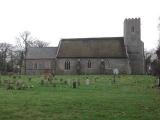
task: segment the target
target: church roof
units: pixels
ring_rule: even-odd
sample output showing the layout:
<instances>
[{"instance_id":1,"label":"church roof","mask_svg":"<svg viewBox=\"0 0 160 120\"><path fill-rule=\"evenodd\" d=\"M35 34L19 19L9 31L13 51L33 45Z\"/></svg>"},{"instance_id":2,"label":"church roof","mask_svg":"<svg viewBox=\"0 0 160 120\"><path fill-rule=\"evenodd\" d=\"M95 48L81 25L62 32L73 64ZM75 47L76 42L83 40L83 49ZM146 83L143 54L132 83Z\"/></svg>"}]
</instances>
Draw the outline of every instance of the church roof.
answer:
<instances>
[{"instance_id":1,"label":"church roof","mask_svg":"<svg viewBox=\"0 0 160 120\"><path fill-rule=\"evenodd\" d=\"M85 58L89 57L94 58L125 58L127 57L126 50L124 43L124 38L122 37L106 37L102 38L83 38L67 39L63 39L60 41L57 53L57 58Z\"/></svg>"},{"instance_id":2,"label":"church roof","mask_svg":"<svg viewBox=\"0 0 160 120\"><path fill-rule=\"evenodd\" d=\"M28 50L27 54L26 59L47 59L56 58L57 48L58 47L41 47L43 48L35 47L29 47Z\"/></svg>"}]
</instances>

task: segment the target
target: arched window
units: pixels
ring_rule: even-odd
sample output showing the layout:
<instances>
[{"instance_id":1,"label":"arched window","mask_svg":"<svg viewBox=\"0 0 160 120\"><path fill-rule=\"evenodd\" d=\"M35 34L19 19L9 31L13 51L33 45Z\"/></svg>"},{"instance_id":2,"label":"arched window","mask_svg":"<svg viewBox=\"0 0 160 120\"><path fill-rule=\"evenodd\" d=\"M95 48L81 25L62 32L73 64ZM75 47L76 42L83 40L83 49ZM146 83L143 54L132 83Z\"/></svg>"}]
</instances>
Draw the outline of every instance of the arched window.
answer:
<instances>
[{"instance_id":1,"label":"arched window","mask_svg":"<svg viewBox=\"0 0 160 120\"><path fill-rule=\"evenodd\" d=\"M38 68L38 64L36 63L34 63L34 69L37 69Z\"/></svg>"},{"instance_id":2,"label":"arched window","mask_svg":"<svg viewBox=\"0 0 160 120\"><path fill-rule=\"evenodd\" d=\"M70 61L68 60L66 61L65 62L65 70L70 70Z\"/></svg>"},{"instance_id":3,"label":"arched window","mask_svg":"<svg viewBox=\"0 0 160 120\"><path fill-rule=\"evenodd\" d=\"M131 27L131 32L134 32L134 26Z\"/></svg>"},{"instance_id":4,"label":"arched window","mask_svg":"<svg viewBox=\"0 0 160 120\"><path fill-rule=\"evenodd\" d=\"M91 68L91 62L92 61L88 60L88 68Z\"/></svg>"}]
</instances>

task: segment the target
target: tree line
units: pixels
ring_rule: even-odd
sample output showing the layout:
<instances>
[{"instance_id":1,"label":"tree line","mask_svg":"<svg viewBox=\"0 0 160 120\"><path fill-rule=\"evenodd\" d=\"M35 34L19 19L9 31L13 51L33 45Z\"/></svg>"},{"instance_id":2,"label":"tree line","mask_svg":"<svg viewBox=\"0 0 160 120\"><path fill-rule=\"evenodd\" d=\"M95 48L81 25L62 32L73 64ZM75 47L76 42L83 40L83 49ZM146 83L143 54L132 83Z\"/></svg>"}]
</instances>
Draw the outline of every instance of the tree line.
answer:
<instances>
[{"instance_id":1,"label":"tree line","mask_svg":"<svg viewBox=\"0 0 160 120\"><path fill-rule=\"evenodd\" d=\"M0 42L0 74L17 73L21 74L23 73L25 74L26 63L26 59L27 52L29 47L40 47L40 48L49 46L49 43L38 39L31 36L31 34L29 31L25 31L21 33L16 37L16 45L11 44L6 42ZM157 76L158 76L159 82L159 87L160 85L160 38L159 36L158 46L154 49L149 51L145 50L144 52L145 60L145 68L146 74L151 74ZM160 32L160 23L158 26Z\"/></svg>"},{"instance_id":2,"label":"tree line","mask_svg":"<svg viewBox=\"0 0 160 120\"><path fill-rule=\"evenodd\" d=\"M154 50L146 51L145 52L145 63L146 73L149 74L150 74L157 77L156 84L156 86L160 87L160 23L158 25L159 34L159 38L158 43L155 49ZM160 21L160 17L159 20Z\"/></svg>"},{"instance_id":3,"label":"tree line","mask_svg":"<svg viewBox=\"0 0 160 120\"><path fill-rule=\"evenodd\" d=\"M26 62L25 60L28 49L28 47L40 47L40 48L44 47L48 47L49 45L49 43L38 39L31 36L31 33L29 31L25 31L21 33L16 37L16 45L11 44L6 42L0 42L0 74L18 73L20 74L24 73L25 75Z\"/></svg>"}]
</instances>

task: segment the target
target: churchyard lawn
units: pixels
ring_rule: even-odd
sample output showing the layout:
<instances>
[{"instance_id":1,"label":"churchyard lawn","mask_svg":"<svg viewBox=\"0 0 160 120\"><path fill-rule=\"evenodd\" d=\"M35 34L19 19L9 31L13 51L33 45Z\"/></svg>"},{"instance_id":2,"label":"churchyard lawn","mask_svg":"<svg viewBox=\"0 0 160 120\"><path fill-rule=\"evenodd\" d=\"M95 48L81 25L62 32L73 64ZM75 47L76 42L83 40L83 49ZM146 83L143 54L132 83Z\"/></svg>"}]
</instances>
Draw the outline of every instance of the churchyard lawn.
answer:
<instances>
[{"instance_id":1,"label":"churchyard lawn","mask_svg":"<svg viewBox=\"0 0 160 120\"><path fill-rule=\"evenodd\" d=\"M150 76L140 75L121 75L118 79L117 77L114 85L113 80L113 75L96 75L80 76L76 76L57 76L54 79L54 84L47 83L41 84L43 77L39 76L32 76L30 81L28 78L29 76L16 77L16 79L24 80L32 88L27 88L23 90L6 90L3 84L3 80L13 79L12 77L6 76L1 76L0 97L0 120L160 120L160 89L151 87L154 85L154 77ZM75 88L72 87L72 81L78 81L78 86ZM87 84L85 83L87 78Z\"/></svg>"}]
</instances>

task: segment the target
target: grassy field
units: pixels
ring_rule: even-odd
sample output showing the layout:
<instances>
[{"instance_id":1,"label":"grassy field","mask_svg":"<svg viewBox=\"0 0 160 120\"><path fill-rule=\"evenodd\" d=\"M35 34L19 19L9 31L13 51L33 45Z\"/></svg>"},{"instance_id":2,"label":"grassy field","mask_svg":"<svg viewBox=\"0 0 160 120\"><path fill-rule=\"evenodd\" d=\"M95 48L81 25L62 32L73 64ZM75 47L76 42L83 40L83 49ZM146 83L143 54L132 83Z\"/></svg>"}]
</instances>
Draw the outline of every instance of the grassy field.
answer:
<instances>
[{"instance_id":1,"label":"grassy field","mask_svg":"<svg viewBox=\"0 0 160 120\"><path fill-rule=\"evenodd\" d=\"M30 88L25 90L6 90L2 85L0 88L0 120L160 120L160 90L156 88L151 88L154 83L154 78L151 76L126 75L122 75L116 80L116 84L112 83L113 76L92 76L88 76L91 83L89 86L85 85L86 76L56 76L56 81L59 83L56 87L44 85L44 86L40 85L40 80L43 78L39 76L33 76L30 84L34 84L34 88ZM80 80L81 84L78 88L74 89L68 85L62 84L66 80ZM6 76L2 76L0 80L8 79L12 79ZM28 82L28 77L23 75L22 79Z\"/></svg>"}]
</instances>

